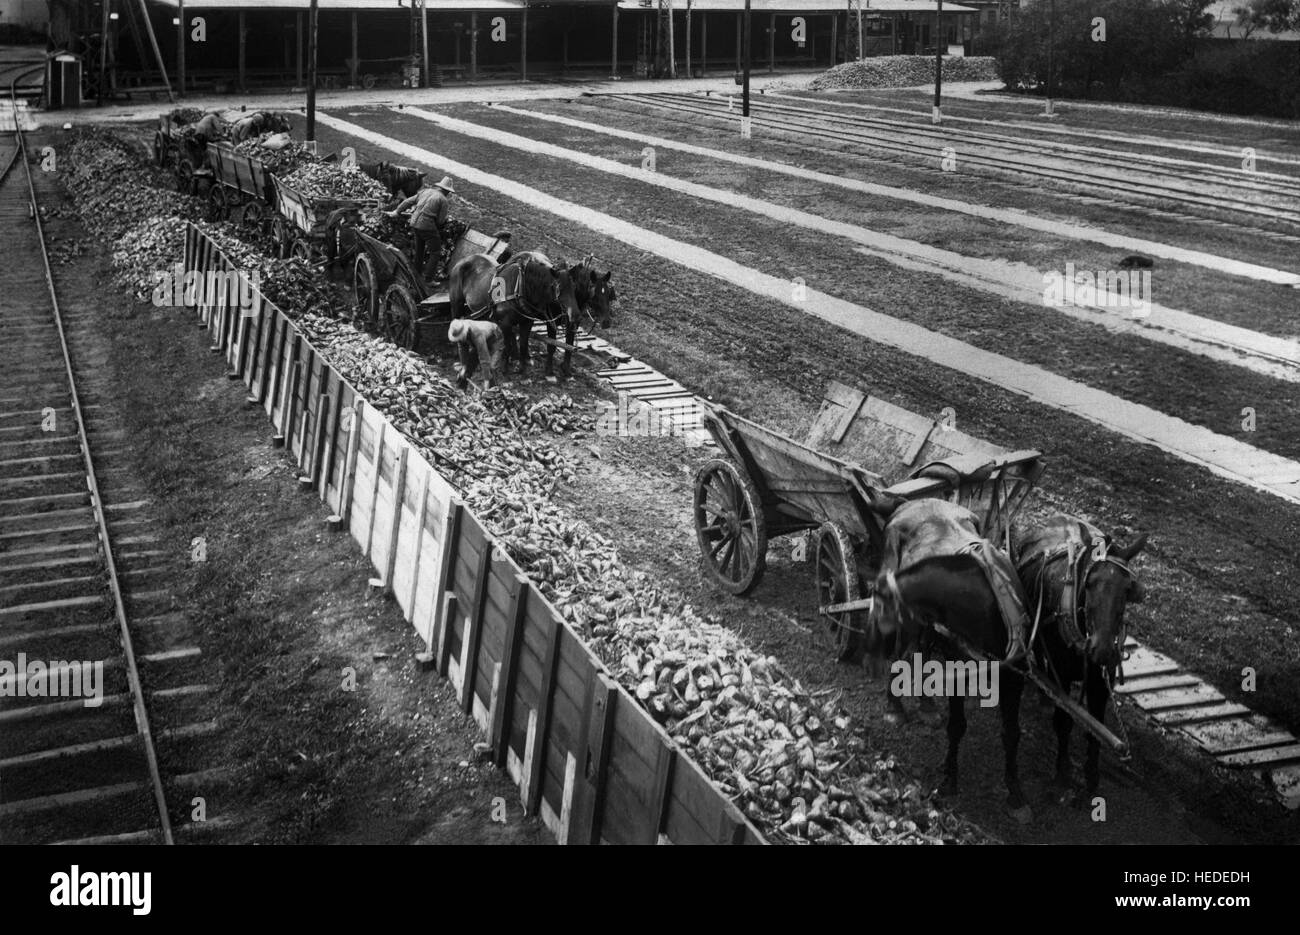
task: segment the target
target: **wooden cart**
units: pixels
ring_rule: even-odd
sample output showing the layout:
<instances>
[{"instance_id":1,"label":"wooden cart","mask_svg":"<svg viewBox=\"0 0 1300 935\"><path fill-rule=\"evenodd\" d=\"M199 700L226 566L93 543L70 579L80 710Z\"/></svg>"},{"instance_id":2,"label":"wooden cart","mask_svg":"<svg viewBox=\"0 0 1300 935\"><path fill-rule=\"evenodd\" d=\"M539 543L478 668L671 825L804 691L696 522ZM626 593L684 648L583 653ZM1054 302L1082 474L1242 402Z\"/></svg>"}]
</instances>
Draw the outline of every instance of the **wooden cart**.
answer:
<instances>
[{"instance_id":1,"label":"wooden cart","mask_svg":"<svg viewBox=\"0 0 1300 935\"><path fill-rule=\"evenodd\" d=\"M207 162L213 172L213 181L208 196L209 220L228 220L235 209L240 209L240 224L260 228L266 220L275 201L275 188L272 176L261 159L238 152L233 144L228 142L216 142L207 144Z\"/></svg>"},{"instance_id":2,"label":"wooden cart","mask_svg":"<svg viewBox=\"0 0 1300 935\"><path fill-rule=\"evenodd\" d=\"M340 254L340 229L356 225L363 207L380 207L378 200L309 197L293 188L277 176L270 174L276 214L272 221L272 232L280 258L296 256L314 264L332 261Z\"/></svg>"},{"instance_id":3,"label":"wooden cart","mask_svg":"<svg viewBox=\"0 0 1300 935\"><path fill-rule=\"evenodd\" d=\"M358 246L353 272L354 321L360 326L377 331L402 348L416 349L427 339L445 340L445 330L451 319L449 294L444 284L436 287L425 280L411 259L401 249L355 229ZM466 228L457 238L446 261L447 271L469 256L482 253L495 260L503 254L509 245L507 240Z\"/></svg>"},{"instance_id":4,"label":"wooden cart","mask_svg":"<svg viewBox=\"0 0 1300 935\"><path fill-rule=\"evenodd\" d=\"M981 517L981 534L995 543L1005 540L1014 514L1045 467L1038 451L994 452L953 447L951 438L935 437L934 421L919 443L910 442L907 449L859 446L859 453L872 455L872 468L827 453L723 409L706 405L703 422L724 455L705 464L696 475L693 508L697 538L707 572L723 588L736 596L750 592L762 578L770 538L815 530L816 534L807 546L822 611L868 598L881 560L887 501L937 497L959 501ZM809 442L834 437L842 444L853 426L861 436L883 421L892 428L900 421L891 411L906 412L835 384L810 434ZM863 626L860 608L821 613L823 624L834 640L840 659L855 654ZM841 406L847 392L857 405ZM919 454L928 449L931 456L923 461Z\"/></svg>"},{"instance_id":5,"label":"wooden cart","mask_svg":"<svg viewBox=\"0 0 1300 935\"><path fill-rule=\"evenodd\" d=\"M178 190L185 194L198 194L211 182L212 173L207 164L206 141L185 130L188 124L177 121L172 114L160 115L153 142L153 154L155 162L159 167L170 167L175 176Z\"/></svg>"}]
</instances>

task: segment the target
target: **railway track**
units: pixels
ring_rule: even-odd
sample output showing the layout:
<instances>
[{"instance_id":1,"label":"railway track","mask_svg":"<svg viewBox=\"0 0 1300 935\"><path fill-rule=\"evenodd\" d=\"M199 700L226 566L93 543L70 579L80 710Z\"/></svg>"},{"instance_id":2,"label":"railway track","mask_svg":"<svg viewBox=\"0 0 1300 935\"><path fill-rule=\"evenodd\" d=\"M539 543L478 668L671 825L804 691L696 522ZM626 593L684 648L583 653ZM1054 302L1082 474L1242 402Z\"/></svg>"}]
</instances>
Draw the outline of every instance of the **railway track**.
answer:
<instances>
[{"instance_id":1,"label":"railway track","mask_svg":"<svg viewBox=\"0 0 1300 935\"><path fill-rule=\"evenodd\" d=\"M5 367L0 372L0 843L173 843L178 835L217 830L228 824L209 800L228 774L206 767L204 743L220 726L210 713L211 688L200 681L199 648L170 588L188 555L174 556L130 467L129 443L105 373L110 353L92 317L101 311L98 297L60 304L39 201L55 185L27 153L48 141L25 135L15 96L4 107L15 128L12 141L0 151L0 222L6 232L6 261L0 268L0 325L6 337ZM204 798L204 825L181 824L198 812L190 792Z\"/></svg>"},{"instance_id":2,"label":"railway track","mask_svg":"<svg viewBox=\"0 0 1300 935\"><path fill-rule=\"evenodd\" d=\"M954 135L950 130L813 109L759 98L752 103L753 124L795 138L798 145L817 140L855 146L911 167L918 161L937 165L937 156L945 146L961 147L957 154L963 171L977 170L1002 179L1010 175L1055 196L1155 211L1168 217L1242 229L1289 241L1300 239L1300 191L1295 179L1283 176L1256 182L1228 176L1228 171L1209 165L1196 174L1171 166L1152 165L1140 171L1133 168L1129 155L1121 154L1130 164L1127 170L1102 154L1026 152L1028 141L1010 136L997 141L973 141L978 134ZM704 97L688 94L600 94L599 100L656 109L681 116L735 122L739 114L727 97ZM1239 183L1250 187L1240 196L1226 192ZM1224 191L1197 193L1196 189L1213 185Z\"/></svg>"}]
</instances>

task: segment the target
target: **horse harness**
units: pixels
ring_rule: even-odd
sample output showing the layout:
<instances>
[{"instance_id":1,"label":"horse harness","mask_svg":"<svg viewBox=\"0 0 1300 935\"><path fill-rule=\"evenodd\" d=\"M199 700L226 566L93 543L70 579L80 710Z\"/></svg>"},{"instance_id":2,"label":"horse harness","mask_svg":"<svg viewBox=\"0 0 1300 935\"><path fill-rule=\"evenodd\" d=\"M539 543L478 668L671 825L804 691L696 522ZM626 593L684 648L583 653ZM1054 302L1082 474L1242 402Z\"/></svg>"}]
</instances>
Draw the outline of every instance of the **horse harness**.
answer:
<instances>
[{"instance_id":1,"label":"horse harness","mask_svg":"<svg viewBox=\"0 0 1300 935\"><path fill-rule=\"evenodd\" d=\"M1101 564L1116 565L1128 578L1136 578L1127 562L1109 553L1104 546L1100 551L1084 542L1076 527L1071 529L1067 541L1041 554L1023 559L1016 568L1021 574L1034 563L1039 563L1032 586L1037 593L1038 605L1034 617L1035 633L1042 615L1048 566L1065 557L1067 565L1066 578L1058 605L1050 615L1061 628L1061 634L1070 649L1083 654L1088 639L1085 602L1087 582L1092 571ZM1119 683L1123 685L1122 648L1127 636L1127 624L1122 622L1115 640L1119 643L1121 663L1118 669Z\"/></svg>"}]
</instances>

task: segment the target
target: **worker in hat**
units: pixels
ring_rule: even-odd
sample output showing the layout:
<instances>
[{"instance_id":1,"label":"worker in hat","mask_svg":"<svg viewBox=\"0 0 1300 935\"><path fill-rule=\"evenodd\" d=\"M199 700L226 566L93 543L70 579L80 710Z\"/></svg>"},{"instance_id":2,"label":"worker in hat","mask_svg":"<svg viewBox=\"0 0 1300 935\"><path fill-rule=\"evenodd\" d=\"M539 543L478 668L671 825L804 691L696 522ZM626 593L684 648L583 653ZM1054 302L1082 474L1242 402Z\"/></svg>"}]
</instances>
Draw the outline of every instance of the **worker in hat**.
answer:
<instances>
[{"instance_id":1,"label":"worker in hat","mask_svg":"<svg viewBox=\"0 0 1300 935\"><path fill-rule=\"evenodd\" d=\"M452 320L448 330L448 339L456 344L459 358L457 387L463 390L467 388L470 380L481 362L487 371L486 387L496 386L500 379L504 353L504 336L499 326L491 321L461 318Z\"/></svg>"},{"instance_id":2,"label":"worker in hat","mask_svg":"<svg viewBox=\"0 0 1300 935\"><path fill-rule=\"evenodd\" d=\"M442 248L442 231L448 219L449 209L449 195L455 194L451 176L444 176L439 182L422 188L414 195L405 199L394 209L386 213L388 217L395 219L406 210L411 209L410 224L413 236L416 268L420 270L425 280L432 282L442 277L438 275Z\"/></svg>"}]
</instances>

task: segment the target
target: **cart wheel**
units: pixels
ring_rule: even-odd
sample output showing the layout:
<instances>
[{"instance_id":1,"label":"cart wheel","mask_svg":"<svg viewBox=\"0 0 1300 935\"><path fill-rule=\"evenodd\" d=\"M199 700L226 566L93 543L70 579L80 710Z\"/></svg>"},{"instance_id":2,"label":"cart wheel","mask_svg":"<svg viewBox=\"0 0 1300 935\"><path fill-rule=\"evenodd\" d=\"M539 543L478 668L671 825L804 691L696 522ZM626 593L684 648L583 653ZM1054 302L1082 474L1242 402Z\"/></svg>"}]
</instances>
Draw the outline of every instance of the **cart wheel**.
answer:
<instances>
[{"instance_id":1,"label":"cart wheel","mask_svg":"<svg viewBox=\"0 0 1300 935\"><path fill-rule=\"evenodd\" d=\"M213 184L208 193L208 221L224 221L228 219L230 214L229 197L223 185Z\"/></svg>"},{"instance_id":2,"label":"cart wheel","mask_svg":"<svg viewBox=\"0 0 1300 935\"><path fill-rule=\"evenodd\" d=\"M765 569L767 542L766 525L761 500L751 481L737 465L726 459L714 459L705 464L695 476L694 515L697 537L706 569L722 588L737 596L746 594L757 585Z\"/></svg>"},{"instance_id":3,"label":"cart wheel","mask_svg":"<svg viewBox=\"0 0 1300 935\"><path fill-rule=\"evenodd\" d=\"M835 523L827 523L818 528L815 565L818 606L854 601L860 599L862 590L852 541L843 527ZM835 643L837 660L852 659L861 644L864 627L864 615L860 610L835 614L820 614L820 619Z\"/></svg>"},{"instance_id":4,"label":"cart wheel","mask_svg":"<svg viewBox=\"0 0 1300 935\"><path fill-rule=\"evenodd\" d=\"M244 204L240 222L242 227L251 232L260 231L265 219L265 212L263 207L260 203L250 200Z\"/></svg>"},{"instance_id":5,"label":"cart wheel","mask_svg":"<svg viewBox=\"0 0 1300 935\"><path fill-rule=\"evenodd\" d=\"M313 251L311 243L304 239L294 240L290 248L290 256L298 258L309 264L313 262Z\"/></svg>"},{"instance_id":6,"label":"cart wheel","mask_svg":"<svg viewBox=\"0 0 1300 935\"><path fill-rule=\"evenodd\" d=\"M372 331L377 325L378 302L377 287L377 277L373 261L369 255L362 253L356 259L353 276L354 324Z\"/></svg>"},{"instance_id":7,"label":"cart wheel","mask_svg":"<svg viewBox=\"0 0 1300 935\"><path fill-rule=\"evenodd\" d=\"M275 243L275 256L280 259L286 259L290 254L294 238L289 226L282 217L276 216L272 222L272 236Z\"/></svg>"},{"instance_id":8,"label":"cart wheel","mask_svg":"<svg viewBox=\"0 0 1300 935\"><path fill-rule=\"evenodd\" d=\"M412 293L405 285L398 283L390 286L384 295L382 322L383 334L397 346L407 349L414 349L416 342L416 309L417 303Z\"/></svg>"},{"instance_id":9,"label":"cart wheel","mask_svg":"<svg viewBox=\"0 0 1300 935\"><path fill-rule=\"evenodd\" d=\"M367 90L373 89L378 81L374 74L365 74L362 79L362 87Z\"/></svg>"},{"instance_id":10,"label":"cart wheel","mask_svg":"<svg viewBox=\"0 0 1300 935\"><path fill-rule=\"evenodd\" d=\"M153 155L155 163L160 168L166 165L167 159L167 151L166 142L161 131L156 131L154 135L153 144Z\"/></svg>"},{"instance_id":11,"label":"cart wheel","mask_svg":"<svg viewBox=\"0 0 1300 935\"><path fill-rule=\"evenodd\" d=\"M177 189L183 194L193 194L195 189L194 172L194 166L187 158L180 158L176 167Z\"/></svg>"}]
</instances>

